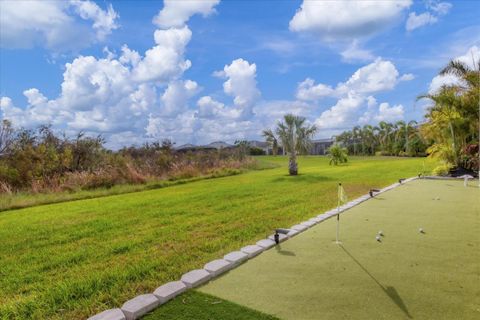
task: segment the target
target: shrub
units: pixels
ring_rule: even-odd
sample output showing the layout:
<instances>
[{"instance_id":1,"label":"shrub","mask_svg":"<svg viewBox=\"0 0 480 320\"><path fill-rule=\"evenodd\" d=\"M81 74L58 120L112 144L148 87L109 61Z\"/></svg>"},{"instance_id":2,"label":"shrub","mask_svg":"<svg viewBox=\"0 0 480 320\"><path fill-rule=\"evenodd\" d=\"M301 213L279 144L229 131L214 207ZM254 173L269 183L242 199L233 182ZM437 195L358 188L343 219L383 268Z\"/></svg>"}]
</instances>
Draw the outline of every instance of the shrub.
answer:
<instances>
[{"instance_id":1,"label":"shrub","mask_svg":"<svg viewBox=\"0 0 480 320\"><path fill-rule=\"evenodd\" d=\"M97 188L109 188L119 184L142 184L150 181L187 179L205 175L222 174L217 172L255 168L256 164L254 159L247 156L250 150L246 141L237 142L237 148L216 150L200 150L185 152L176 152L170 140L145 144L139 147L128 147L115 152L104 148L105 140L101 137L88 137L81 133L74 138L58 137L51 131L49 126L42 126L36 131L22 129L11 132L11 140L0 156L0 194L19 191L43 192L74 191ZM256 148L252 153L261 154L263 150Z\"/></svg>"},{"instance_id":2,"label":"shrub","mask_svg":"<svg viewBox=\"0 0 480 320\"><path fill-rule=\"evenodd\" d=\"M329 155L330 159L330 165L337 165L340 163L345 163L349 160L347 156L348 152L346 148L344 148L337 144L333 144L328 150Z\"/></svg>"},{"instance_id":3,"label":"shrub","mask_svg":"<svg viewBox=\"0 0 480 320\"><path fill-rule=\"evenodd\" d=\"M250 147L250 155L265 155L265 151L263 149L256 147Z\"/></svg>"},{"instance_id":4,"label":"shrub","mask_svg":"<svg viewBox=\"0 0 480 320\"><path fill-rule=\"evenodd\" d=\"M443 164L438 166L433 169L432 174L436 176L444 176L448 175L449 172L452 167L450 164L446 163Z\"/></svg>"}]
</instances>

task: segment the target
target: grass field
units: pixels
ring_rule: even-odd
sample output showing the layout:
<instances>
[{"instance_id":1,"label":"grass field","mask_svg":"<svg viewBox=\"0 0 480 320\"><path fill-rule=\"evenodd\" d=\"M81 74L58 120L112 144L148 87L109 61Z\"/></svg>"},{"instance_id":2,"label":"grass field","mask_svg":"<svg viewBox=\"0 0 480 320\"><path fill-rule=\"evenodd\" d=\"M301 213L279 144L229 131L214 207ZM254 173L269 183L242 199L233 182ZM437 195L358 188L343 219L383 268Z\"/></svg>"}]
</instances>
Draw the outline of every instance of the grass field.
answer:
<instances>
[{"instance_id":1,"label":"grass field","mask_svg":"<svg viewBox=\"0 0 480 320\"><path fill-rule=\"evenodd\" d=\"M336 183L342 181L349 195L354 197L364 193L371 187L381 187L396 181L401 177L413 176L422 170L423 159L399 158L352 158L348 165L336 167L328 166L328 159L321 157L300 158L300 176L288 177L285 157L263 159L283 165L278 168L247 173L228 177L193 182L161 189L91 199L39 206L0 213L0 314L0 318L13 319L81 319L105 309L121 305L124 301L140 293L150 292L162 283L178 279L182 273L202 266L206 262L266 236L276 227L287 227L319 212L334 207L336 199Z\"/></svg>"},{"instance_id":2,"label":"grass field","mask_svg":"<svg viewBox=\"0 0 480 320\"><path fill-rule=\"evenodd\" d=\"M106 188L98 188L87 190L82 190L44 193L32 193L20 192L9 194L3 194L0 198L0 212L3 211L30 207L38 205L64 202L102 197L162 188L208 179L230 176L240 174L247 169L223 169L213 173L185 179L167 180L151 181L144 184L121 184ZM258 164L258 170L268 169L268 166L262 162Z\"/></svg>"},{"instance_id":3,"label":"grass field","mask_svg":"<svg viewBox=\"0 0 480 320\"><path fill-rule=\"evenodd\" d=\"M480 237L480 190L476 187L463 188L463 182L422 180L412 182L359 205L343 214L341 220L341 235L342 245L335 245L336 219L330 219L250 261L200 289L201 291L283 319L470 319L480 319ZM376 233L382 229L385 236L380 244L375 239ZM424 235L418 231L420 227L425 230Z\"/></svg>"}]
</instances>

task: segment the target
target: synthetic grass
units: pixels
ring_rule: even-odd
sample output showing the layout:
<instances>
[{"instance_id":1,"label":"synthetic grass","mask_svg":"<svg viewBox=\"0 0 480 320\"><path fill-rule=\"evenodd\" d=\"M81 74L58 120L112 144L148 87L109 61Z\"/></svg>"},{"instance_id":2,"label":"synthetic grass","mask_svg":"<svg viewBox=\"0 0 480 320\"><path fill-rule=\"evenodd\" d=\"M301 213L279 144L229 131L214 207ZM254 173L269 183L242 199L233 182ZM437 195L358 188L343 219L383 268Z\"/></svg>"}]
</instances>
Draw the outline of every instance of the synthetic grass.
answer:
<instances>
[{"instance_id":1,"label":"synthetic grass","mask_svg":"<svg viewBox=\"0 0 480 320\"><path fill-rule=\"evenodd\" d=\"M480 224L480 190L477 186L464 188L462 182L421 180L409 183L370 200L342 214L340 221L340 234L343 245L335 244L336 217L324 222L250 261L200 289L203 292L285 319L480 319L480 284L479 280L480 244L479 238ZM381 244L374 239L379 230L383 230L384 235ZM418 228L424 228L425 234L420 233Z\"/></svg>"},{"instance_id":2,"label":"synthetic grass","mask_svg":"<svg viewBox=\"0 0 480 320\"><path fill-rule=\"evenodd\" d=\"M204 320L219 320L223 319L234 320L277 320L278 318L268 315L262 313L209 295L195 291L189 291L166 304L151 314L141 319L146 320L183 320L187 319Z\"/></svg>"},{"instance_id":3,"label":"synthetic grass","mask_svg":"<svg viewBox=\"0 0 480 320\"><path fill-rule=\"evenodd\" d=\"M306 157L299 160L300 176L287 176L286 157L264 158L283 166L275 169L249 172L241 175L201 181L155 190L13 210L0 213L0 318L15 319L81 319L108 308L115 307L138 294L148 292L166 282L178 279L182 273L202 266L207 262L266 236L276 227L286 227L334 206L336 201L336 183L341 180L351 197L366 193L370 187L382 187L404 177L415 175L421 170L424 159L398 158L353 158L347 166L329 167L327 157Z\"/></svg>"}]
</instances>

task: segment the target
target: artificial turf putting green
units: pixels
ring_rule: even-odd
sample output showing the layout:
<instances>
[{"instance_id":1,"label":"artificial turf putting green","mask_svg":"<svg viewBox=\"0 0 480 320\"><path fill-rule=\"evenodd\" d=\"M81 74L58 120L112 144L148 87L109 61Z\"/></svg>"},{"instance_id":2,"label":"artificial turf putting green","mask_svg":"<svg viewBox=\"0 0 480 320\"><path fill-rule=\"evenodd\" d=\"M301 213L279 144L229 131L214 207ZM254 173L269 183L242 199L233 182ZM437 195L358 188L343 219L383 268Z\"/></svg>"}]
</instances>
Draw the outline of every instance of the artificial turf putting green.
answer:
<instances>
[{"instance_id":1,"label":"artificial turf putting green","mask_svg":"<svg viewBox=\"0 0 480 320\"><path fill-rule=\"evenodd\" d=\"M380 187L396 182L398 178L416 175L421 171L425 160L420 158L352 157L347 165L329 166L327 157L299 157L299 176L288 176L287 157L261 157L282 166L274 169L248 172L240 175L193 182L161 189L5 211L0 213L0 319L84 319L103 310L120 306L127 300L139 294L151 292L161 284L178 279L185 272L202 267L207 262L221 257L225 254L266 237L274 228L291 226L315 214L332 208L336 202L336 184L341 180L350 196L356 196L366 193L370 187ZM436 164L427 162L427 170Z\"/></svg>"},{"instance_id":2,"label":"artificial turf putting green","mask_svg":"<svg viewBox=\"0 0 480 320\"><path fill-rule=\"evenodd\" d=\"M480 189L476 187L463 188L463 182L445 181L417 180L380 195L342 214L340 224L342 245L335 245L336 219L332 218L312 228L275 248L271 249L220 278L202 287L200 291L285 319L480 319L479 247ZM380 244L375 239L378 230L383 230L385 236ZM418 231L420 226L426 231L424 235Z\"/></svg>"}]
</instances>

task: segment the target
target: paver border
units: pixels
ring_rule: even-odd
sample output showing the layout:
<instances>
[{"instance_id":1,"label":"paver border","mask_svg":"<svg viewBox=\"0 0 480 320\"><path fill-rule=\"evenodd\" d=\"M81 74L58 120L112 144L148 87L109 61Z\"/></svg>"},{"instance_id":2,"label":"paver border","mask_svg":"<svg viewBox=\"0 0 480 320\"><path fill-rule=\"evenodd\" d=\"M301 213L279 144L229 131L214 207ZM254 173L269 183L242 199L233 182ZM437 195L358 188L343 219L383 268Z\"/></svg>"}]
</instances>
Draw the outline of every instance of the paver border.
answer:
<instances>
[{"instance_id":1,"label":"paver border","mask_svg":"<svg viewBox=\"0 0 480 320\"><path fill-rule=\"evenodd\" d=\"M198 283L191 286L181 280L176 282L181 282L187 287L179 292L175 292L170 298L170 296L164 301L152 293L143 294L128 300L131 301L143 296L152 296L156 298L158 302L157 306L152 310L162 305L175 296L184 292L192 288L203 284L219 276L223 273L237 267L243 263L258 256L262 252L268 250L273 247L276 243L272 240L273 234L268 237L260 240L254 244L245 246L240 250L228 253L222 258L216 260L225 260L231 263L228 269L217 272L210 272L204 269L196 269L186 273L184 275L193 272L199 272L203 271L209 274ZM280 234L281 241L286 241L295 236L309 229L317 224L321 223L364 202L372 198L367 194L354 199L338 208L328 210L313 217L308 220L299 223L291 227L286 235ZM415 176L393 184L379 190L376 195L381 194L388 191L412 181L419 179L439 179L435 177L425 176L420 178ZM130 314L126 314L121 309L109 309L92 316L87 319L102 320L110 320L109 311L115 310L115 312L122 311L125 317L120 319L138 319L138 317L132 318ZM237 262L231 262L225 259L226 255L233 254L245 254L246 257ZM263 249L258 254L252 255L242 251L242 249L251 246L257 246ZM170 281L156 289L156 290L171 283Z\"/></svg>"}]
</instances>

